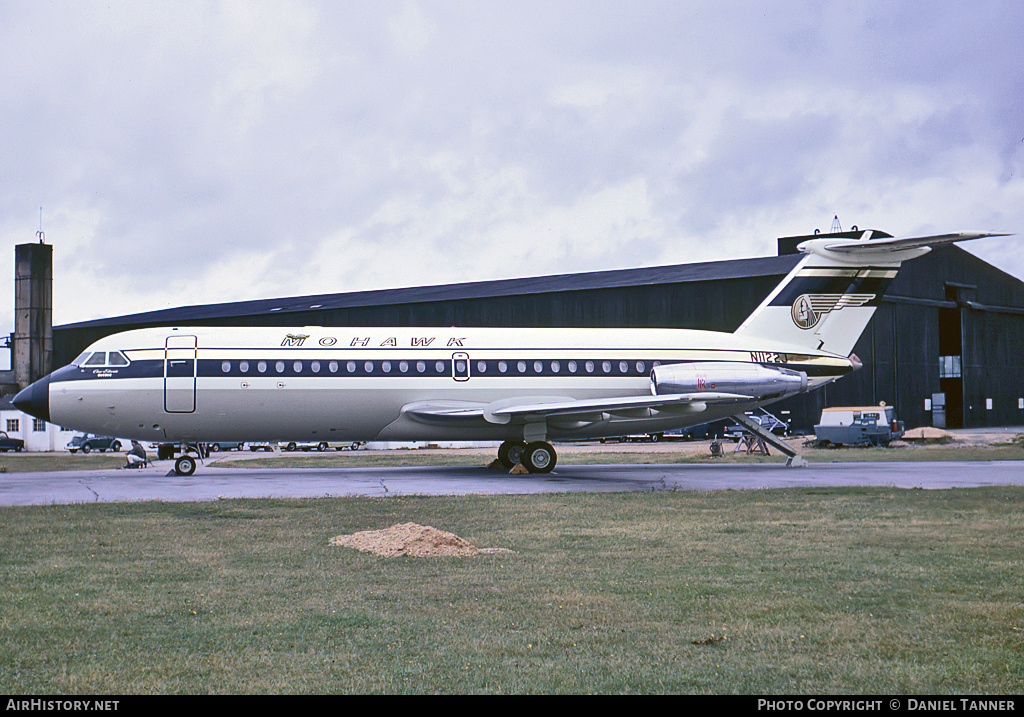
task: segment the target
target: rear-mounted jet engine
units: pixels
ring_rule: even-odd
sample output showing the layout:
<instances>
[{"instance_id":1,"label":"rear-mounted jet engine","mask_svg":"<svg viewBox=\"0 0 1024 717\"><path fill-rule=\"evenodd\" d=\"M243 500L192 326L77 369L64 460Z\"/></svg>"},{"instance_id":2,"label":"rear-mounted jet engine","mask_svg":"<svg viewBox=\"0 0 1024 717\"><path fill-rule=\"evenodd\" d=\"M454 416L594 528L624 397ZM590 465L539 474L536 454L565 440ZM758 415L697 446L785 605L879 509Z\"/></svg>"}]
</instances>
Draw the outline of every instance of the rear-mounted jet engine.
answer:
<instances>
[{"instance_id":1,"label":"rear-mounted jet engine","mask_svg":"<svg viewBox=\"0 0 1024 717\"><path fill-rule=\"evenodd\" d=\"M652 370L652 394L657 395L697 393L709 392L726 393L747 396L759 401L780 399L806 391L808 386L806 373L788 369L736 362L702 362L698 363L659 365Z\"/></svg>"}]
</instances>

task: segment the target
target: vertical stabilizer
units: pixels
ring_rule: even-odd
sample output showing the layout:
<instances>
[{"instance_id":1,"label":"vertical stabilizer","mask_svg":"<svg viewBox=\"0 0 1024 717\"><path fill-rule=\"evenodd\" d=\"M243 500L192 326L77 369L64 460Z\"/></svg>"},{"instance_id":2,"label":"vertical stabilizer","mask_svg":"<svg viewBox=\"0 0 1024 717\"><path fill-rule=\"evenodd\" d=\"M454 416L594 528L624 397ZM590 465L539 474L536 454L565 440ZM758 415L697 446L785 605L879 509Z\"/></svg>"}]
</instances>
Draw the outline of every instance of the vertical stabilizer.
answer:
<instances>
[{"instance_id":1,"label":"vertical stabilizer","mask_svg":"<svg viewBox=\"0 0 1024 717\"><path fill-rule=\"evenodd\" d=\"M903 262L921 256L936 246L997 234L979 233L950 234L928 237L870 239L872 232L868 231L858 240L828 238L812 239L801 243L798 248L807 255L798 264L736 331L736 335L792 345L848 357L872 317L884 294Z\"/></svg>"}]
</instances>

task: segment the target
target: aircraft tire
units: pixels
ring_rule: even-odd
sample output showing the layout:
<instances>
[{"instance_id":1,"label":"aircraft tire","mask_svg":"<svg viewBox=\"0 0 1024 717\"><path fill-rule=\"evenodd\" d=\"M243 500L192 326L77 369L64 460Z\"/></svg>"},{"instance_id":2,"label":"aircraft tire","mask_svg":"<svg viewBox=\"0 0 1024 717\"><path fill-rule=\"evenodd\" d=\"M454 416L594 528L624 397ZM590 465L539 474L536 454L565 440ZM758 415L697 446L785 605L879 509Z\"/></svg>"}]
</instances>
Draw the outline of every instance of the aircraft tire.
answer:
<instances>
[{"instance_id":1,"label":"aircraft tire","mask_svg":"<svg viewBox=\"0 0 1024 717\"><path fill-rule=\"evenodd\" d=\"M554 467L556 463L557 457L555 450L550 444L542 441L539 441L528 444L523 454L522 459L522 463L530 473L546 473L551 471Z\"/></svg>"},{"instance_id":2,"label":"aircraft tire","mask_svg":"<svg viewBox=\"0 0 1024 717\"><path fill-rule=\"evenodd\" d=\"M522 441L505 441L499 446L498 453L498 460L507 468L511 468L517 464L522 462L522 457L527 447L526 443Z\"/></svg>"},{"instance_id":3,"label":"aircraft tire","mask_svg":"<svg viewBox=\"0 0 1024 717\"><path fill-rule=\"evenodd\" d=\"M185 476L190 476L195 472L196 466L195 459L188 455L180 456L175 463L175 471L178 475Z\"/></svg>"}]
</instances>

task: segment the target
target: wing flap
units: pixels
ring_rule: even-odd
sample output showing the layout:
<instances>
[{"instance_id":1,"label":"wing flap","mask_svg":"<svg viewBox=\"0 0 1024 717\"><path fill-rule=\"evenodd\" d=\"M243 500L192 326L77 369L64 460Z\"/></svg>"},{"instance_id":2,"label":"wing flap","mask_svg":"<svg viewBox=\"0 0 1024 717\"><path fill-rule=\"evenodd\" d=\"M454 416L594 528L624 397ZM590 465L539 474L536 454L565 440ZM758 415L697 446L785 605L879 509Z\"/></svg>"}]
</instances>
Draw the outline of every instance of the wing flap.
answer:
<instances>
[{"instance_id":1,"label":"wing flap","mask_svg":"<svg viewBox=\"0 0 1024 717\"><path fill-rule=\"evenodd\" d=\"M688 394L648 395L587 399L574 399L570 397L524 397L486 404L482 403L443 401L434 402L426 401L408 404L401 412L413 420L434 425L478 425L482 421L500 424L533 422L551 419L597 422L607 414L622 416L635 416L644 411L659 411L685 413L703 412L708 404L739 403L752 400L750 396L738 394L717 392L697 392Z\"/></svg>"},{"instance_id":2,"label":"wing flap","mask_svg":"<svg viewBox=\"0 0 1024 717\"><path fill-rule=\"evenodd\" d=\"M731 403L751 400L749 396L737 394L714 392L702 392L698 393L591 399L571 399L564 401L529 401L522 403L516 403L493 409L490 413L496 417L525 418L569 417L597 412L613 414L627 414L638 409L664 410L669 411L681 409L685 412L694 409L703 410L707 403Z\"/></svg>"}]
</instances>

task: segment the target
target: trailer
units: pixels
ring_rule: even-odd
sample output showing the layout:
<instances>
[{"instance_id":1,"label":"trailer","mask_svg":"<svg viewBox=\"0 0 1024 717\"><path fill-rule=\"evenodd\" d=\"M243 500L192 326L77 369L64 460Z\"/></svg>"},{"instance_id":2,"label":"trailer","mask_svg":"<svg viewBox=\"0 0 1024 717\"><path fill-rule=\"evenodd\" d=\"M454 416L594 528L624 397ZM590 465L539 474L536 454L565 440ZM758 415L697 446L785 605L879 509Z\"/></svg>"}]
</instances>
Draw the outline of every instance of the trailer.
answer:
<instances>
[{"instance_id":1,"label":"trailer","mask_svg":"<svg viewBox=\"0 0 1024 717\"><path fill-rule=\"evenodd\" d=\"M904 434L904 424L896 418L895 407L883 404L878 406L858 407L842 407L826 408L822 412L819 424L815 425L815 444L820 447L841 446L888 446L891 441L899 439Z\"/></svg>"}]
</instances>

